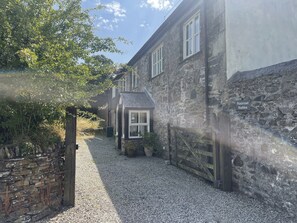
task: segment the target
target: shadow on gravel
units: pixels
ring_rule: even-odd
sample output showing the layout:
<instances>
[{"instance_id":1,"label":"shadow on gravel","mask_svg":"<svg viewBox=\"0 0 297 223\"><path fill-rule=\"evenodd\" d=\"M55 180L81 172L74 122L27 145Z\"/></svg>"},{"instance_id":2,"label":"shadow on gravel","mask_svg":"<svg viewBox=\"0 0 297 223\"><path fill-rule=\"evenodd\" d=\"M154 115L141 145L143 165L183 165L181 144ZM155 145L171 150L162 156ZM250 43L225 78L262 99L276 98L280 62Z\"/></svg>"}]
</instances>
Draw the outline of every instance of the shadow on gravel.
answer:
<instances>
[{"instance_id":1,"label":"shadow on gravel","mask_svg":"<svg viewBox=\"0 0 297 223\"><path fill-rule=\"evenodd\" d=\"M115 148L113 139L99 136L94 139L85 140L91 153L107 192L120 218L123 223L164 222L201 222L205 223L210 222L226 222L230 223L234 222L238 223L243 222L263 223L267 222L271 223L278 222L295 222L285 218L284 214L264 205L258 201L248 198L237 193L226 193L216 189L195 177L175 167L166 164L162 159L142 157L130 158L120 155Z\"/></svg>"}]
</instances>

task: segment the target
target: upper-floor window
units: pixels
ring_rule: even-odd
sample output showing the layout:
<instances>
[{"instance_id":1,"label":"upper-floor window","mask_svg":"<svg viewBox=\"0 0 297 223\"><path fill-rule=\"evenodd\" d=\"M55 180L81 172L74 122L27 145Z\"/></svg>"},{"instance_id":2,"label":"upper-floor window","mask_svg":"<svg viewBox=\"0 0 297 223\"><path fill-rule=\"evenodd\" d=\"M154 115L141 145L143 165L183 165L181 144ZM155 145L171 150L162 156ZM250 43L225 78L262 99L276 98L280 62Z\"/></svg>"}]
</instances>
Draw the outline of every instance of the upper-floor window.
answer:
<instances>
[{"instance_id":1,"label":"upper-floor window","mask_svg":"<svg viewBox=\"0 0 297 223\"><path fill-rule=\"evenodd\" d=\"M130 87L131 87L129 84L129 75L125 75L125 79L124 77L125 83L125 91L130 91Z\"/></svg>"},{"instance_id":2,"label":"upper-floor window","mask_svg":"<svg viewBox=\"0 0 297 223\"><path fill-rule=\"evenodd\" d=\"M139 87L138 86L138 79L137 68L136 68L132 70L131 78L132 80L131 81L132 89Z\"/></svg>"},{"instance_id":3,"label":"upper-floor window","mask_svg":"<svg viewBox=\"0 0 297 223\"><path fill-rule=\"evenodd\" d=\"M116 87L112 87L112 98L116 97Z\"/></svg>"},{"instance_id":4,"label":"upper-floor window","mask_svg":"<svg viewBox=\"0 0 297 223\"><path fill-rule=\"evenodd\" d=\"M196 53L200 51L200 17L199 13L197 14L196 14L189 20L184 24L184 31L183 29L184 37L184 59L191 56Z\"/></svg>"},{"instance_id":5,"label":"upper-floor window","mask_svg":"<svg viewBox=\"0 0 297 223\"><path fill-rule=\"evenodd\" d=\"M126 90L126 83L125 78L121 78L118 83L118 87L120 92L122 92Z\"/></svg>"},{"instance_id":6,"label":"upper-floor window","mask_svg":"<svg viewBox=\"0 0 297 223\"><path fill-rule=\"evenodd\" d=\"M152 63L152 77L154 77L158 75L163 72L163 45L161 45L154 51L153 52L151 56L153 58L151 59Z\"/></svg>"}]
</instances>

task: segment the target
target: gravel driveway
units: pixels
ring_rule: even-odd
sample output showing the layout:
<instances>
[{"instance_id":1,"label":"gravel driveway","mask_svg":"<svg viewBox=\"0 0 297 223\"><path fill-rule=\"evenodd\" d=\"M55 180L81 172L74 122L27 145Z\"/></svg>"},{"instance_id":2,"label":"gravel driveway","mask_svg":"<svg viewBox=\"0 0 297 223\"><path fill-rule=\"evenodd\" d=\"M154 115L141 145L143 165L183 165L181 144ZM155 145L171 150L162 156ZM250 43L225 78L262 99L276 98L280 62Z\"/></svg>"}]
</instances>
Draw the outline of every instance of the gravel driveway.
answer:
<instances>
[{"instance_id":1,"label":"gravel driveway","mask_svg":"<svg viewBox=\"0 0 297 223\"><path fill-rule=\"evenodd\" d=\"M80 147L77 153L76 196L76 206L61 213L50 219L40 221L43 222L59 222L63 223L86 222L90 223L97 222L111 222L134 223L151 222L155 223L162 222L182 222L221 223L225 222L230 223L251 222L255 223L296 222L296 220L290 220L285 218L285 214L264 205L257 201L237 193L226 193L212 187L201 180L173 166L166 165L163 159L145 157L129 158L119 155L115 149L112 139L103 137L79 142Z\"/></svg>"}]
</instances>

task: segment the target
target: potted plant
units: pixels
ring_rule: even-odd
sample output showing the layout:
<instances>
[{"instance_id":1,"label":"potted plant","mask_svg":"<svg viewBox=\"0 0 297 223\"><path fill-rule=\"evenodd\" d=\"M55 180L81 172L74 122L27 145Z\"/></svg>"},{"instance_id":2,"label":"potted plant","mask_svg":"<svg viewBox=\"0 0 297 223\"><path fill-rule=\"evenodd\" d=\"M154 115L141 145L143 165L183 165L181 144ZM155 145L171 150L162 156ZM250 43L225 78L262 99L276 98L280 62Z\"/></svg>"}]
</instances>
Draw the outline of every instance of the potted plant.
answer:
<instances>
[{"instance_id":1,"label":"potted plant","mask_svg":"<svg viewBox=\"0 0 297 223\"><path fill-rule=\"evenodd\" d=\"M136 156L137 148L137 147L133 141L126 141L125 144L125 150L128 157L134 157Z\"/></svg>"},{"instance_id":2,"label":"potted plant","mask_svg":"<svg viewBox=\"0 0 297 223\"><path fill-rule=\"evenodd\" d=\"M148 132L143 135L143 143L145 155L148 157L150 157L152 156L154 151L158 145L158 137L156 133L150 132Z\"/></svg>"}]
</instances>

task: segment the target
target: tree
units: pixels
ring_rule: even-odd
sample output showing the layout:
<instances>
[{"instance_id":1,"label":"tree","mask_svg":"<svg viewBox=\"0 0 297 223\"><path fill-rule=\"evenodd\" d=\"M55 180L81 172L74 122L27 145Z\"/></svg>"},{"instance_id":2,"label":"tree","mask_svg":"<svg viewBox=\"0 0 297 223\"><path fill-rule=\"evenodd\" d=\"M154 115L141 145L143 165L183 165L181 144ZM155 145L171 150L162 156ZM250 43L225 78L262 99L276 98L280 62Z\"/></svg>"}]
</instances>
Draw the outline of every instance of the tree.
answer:
<instances>
[{"instance_id":1,"label":"tree","mask_svg":"<svg viewBox=\"0 0 297 223\"><path fill-rule=\"evenodd\" d=\"M102 55L102 52L110 52L119 53L115 43L112 38L100 38L94 34L94 27L88 10L81 9L81 0L2 0L0 6L0 69L10 73L0 75L0 110L4 112L0 116L0 132L12 133L0 139L0 143L13 141L16 136L22 134L31 136L34 131L38 133L42 124L51 122L60 117L55 112L69 106L80 105L85 105L89 98L104 91L111 86L110 74L114 71L115 65L111 60ZM28 119L31 123L28 128L24 128ZM90 10L99 10L101 6L96 8Z\"/></svg>"},{"instance_id":2,"label":"tree","mask_svg":"<svg viewBox=\"0 0 297 223\"><path fill-rule=\"evenodd\" d=\"M25 70L35 74L28 77L35 81L35 88L41 87L42 91L34 93L40 95L46 89L57 94L51 99L68 104L73 104L84 101L91 96L103 91L111 86L111 82L107 77L115 68L113 62L100 54L103 52L110 52L119 53L115 43L111 38L100 38L94 34L93 25L89 14L89 10L83 10L81 6L81 0L3 0L0 6L0 48L2 49L0 53L0 69L11 70ZM101 9L100 5L97 9Z\"/></svg>"}]
</instances>

